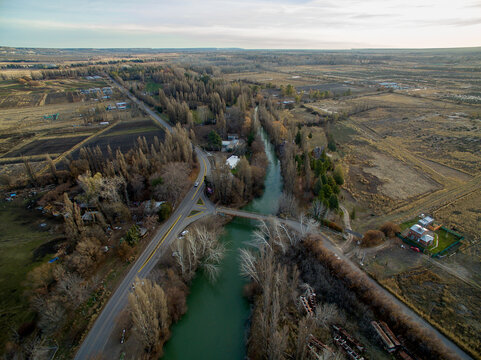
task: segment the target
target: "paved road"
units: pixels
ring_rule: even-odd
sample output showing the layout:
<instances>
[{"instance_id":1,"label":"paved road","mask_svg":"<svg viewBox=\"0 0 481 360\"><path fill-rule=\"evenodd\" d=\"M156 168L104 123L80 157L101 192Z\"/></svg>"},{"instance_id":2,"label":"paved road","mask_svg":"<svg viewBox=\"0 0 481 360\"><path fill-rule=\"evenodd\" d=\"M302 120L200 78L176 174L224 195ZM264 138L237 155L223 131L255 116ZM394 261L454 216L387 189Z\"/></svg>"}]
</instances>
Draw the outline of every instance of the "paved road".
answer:
<instances>
[{"instance_id":1,"label":"paved road","mask_svg":"<svg viewBox=\"0 0 481 360\"><path fill-rule=\"evenodd\" d=\"M197 179L200 185L191 189L166 223L162 226L133 266L109 300L99 316L76 354L75 359L87 359L103 351L111 335L111 331L115 328L116 318L127 303L127 297L135 277L146 277L163 254L182 230L188 225L203 216L213 212L259 220L266 220L269 216L244 211L225 208L215 208L203 195L204 180L205 176L210 170L208 159L202 151L196 148L200 167L200 171ZM373 286L384 293L389 299L400 307L403 312L415 321L434 333L445 345L462 359L472 359L455 344L376 282L368 277ZM342 250L338 247L325 235L317 231L315 233L322 238L324 246L334 253L356 272L366 274L344 255ZM129 93L112 79L110 80L133 101L146 111L150 116L171 132L172 127L142 102ZM294 220L277 219L283 223L298 231L307 229L300 223ZM193 209L200 211L195 216L189 216ZM202 198L203 205L197 204L199 198Z\"/></svg>"},{"instance_id":2,"label":"paved road","mask_svg":"<svg viewBox=\"0 0 481 360\"><path fill-rule=\"evenodd\" d=\"M408 316L414 321L421 325L433 333L441 340L443 344L460 358L468 360L472 358L461 349L453 342L441 333L422 317L417 314L383 287L370 277L367 277L368 281L378 290L384 293L384 295L401 308L404 314ZM322 238L324 246L334 253L355 271L361 275L366 275L365 272L355 265L348 257L344 255L342 249L333 243L327 236L316 229L311 233L318 235ZM244 211L225 208L217 208L217 213L223 213L229 215L238 216L251 219L260 220L266 220L269 216ZM297 231L301 231L302 224L299 221L276 218L281 222L287 225Z\"/></svg>"},{"instance_id":3,"label":"paved road","mask_svg":"<svg viewBox=\"0 0 481 360\"><path fill-rule=\"evenodd\" d=\"M171 216L161 227L127 274L107 303L95 322L76 354L75 359L88 359L103 351L116 324L116 319L127 303L128 294L136 277L145 278L182 230L191 223L204 216L214 211L213 206L204 197L203 192L205 175L210 171L210 164L205 154L200 149L196 149L200 170L197 180L200 186L191 188L187 194ZM126 93L130 98L146 111L157 121L171 132L172 127L143 103L130 94ZM200 211L195 215L189 216L193 210ZM120 85L114 82L122 91L127 92ZM203 197L202 205L196 203Z\"/></svg>"}]
</instances>

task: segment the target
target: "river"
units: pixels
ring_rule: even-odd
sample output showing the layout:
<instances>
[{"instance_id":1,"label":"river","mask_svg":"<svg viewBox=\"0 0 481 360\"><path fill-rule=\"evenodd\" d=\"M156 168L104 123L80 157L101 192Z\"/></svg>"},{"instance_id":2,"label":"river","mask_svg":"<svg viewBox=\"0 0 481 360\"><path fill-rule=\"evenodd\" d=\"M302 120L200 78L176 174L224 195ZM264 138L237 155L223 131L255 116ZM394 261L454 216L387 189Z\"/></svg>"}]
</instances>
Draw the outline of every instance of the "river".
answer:
<instances>
[{"instance_id":1,"label":"river","mask_svg":"<svg viewBox=\"0 0 481 360\"><path fill-rule=\"evenodd\" d=\"M236 218L225 226L225 232L221 239L226 245L228 251L221 267L221 275L218 281L212 286L200 272L191 284L190 293L187 300L188 310L179 322L173 326L171 339L165 344L163 358L168 360L205 359L213 360L236 359L244 359L246 352L247 322L249 315L249 305L242 293L246 281L239 273L239 248L246 246L257 223L246 219ZM269 163L265 179L265 189L263 195L249 203L244 209L250 211L266 214L274 214L277 209L278 200L282 192L282 180L279 161L276 156L273 145L269 141L264 129L259 131L264 143Z\"/></svg>"}]
</instances>

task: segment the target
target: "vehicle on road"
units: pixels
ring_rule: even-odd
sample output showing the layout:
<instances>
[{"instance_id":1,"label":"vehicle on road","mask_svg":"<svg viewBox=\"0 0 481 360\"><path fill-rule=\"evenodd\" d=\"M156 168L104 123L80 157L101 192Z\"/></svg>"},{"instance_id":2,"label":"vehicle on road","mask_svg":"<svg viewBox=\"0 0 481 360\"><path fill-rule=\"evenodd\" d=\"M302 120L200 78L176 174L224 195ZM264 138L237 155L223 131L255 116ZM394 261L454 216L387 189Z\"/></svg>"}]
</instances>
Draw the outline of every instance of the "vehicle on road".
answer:
<instances>
[{"instance_id":1,"label":"vehicle on road","mask_svg":"<svg viewBox=\"0 0 481 360\"><path fill-rule=\"evenodd\" d=\"M194 187L198 187L199 185L199 181L197 181L194 183Z\"/></svg>"},{"instance_id":2,"label":"vehicle on road","mask_svg":"<svg viewBox=\"0 0 481 360\"><path fill-rule=\"evenodd\" d=\"M421 250L417 247L413 246L411 246L411 250L412 250L419 253L420 251Z\"/></svg>"}]
</instances>

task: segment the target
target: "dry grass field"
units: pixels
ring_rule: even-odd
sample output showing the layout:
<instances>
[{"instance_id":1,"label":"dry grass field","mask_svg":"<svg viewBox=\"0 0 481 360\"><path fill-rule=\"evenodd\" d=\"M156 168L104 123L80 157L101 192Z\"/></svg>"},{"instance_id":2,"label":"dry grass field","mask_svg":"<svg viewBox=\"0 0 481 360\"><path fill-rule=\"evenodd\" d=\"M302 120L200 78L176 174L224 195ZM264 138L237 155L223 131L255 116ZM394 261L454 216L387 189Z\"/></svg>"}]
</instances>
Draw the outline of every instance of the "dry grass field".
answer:
<instances>
[{"instance_id":1,"label":"dry grass field","mask_svg":"<svg viewBox=\"0 0 481 360\"><path fill-rule=\"evenodd\" d=\"M38 81L38 86L32 87L14 80L0 81L0 105L0 174L15 177L24 175L23 157L28 159L34 171L42 171L45 167L45 160L47 153L55 162L57 157L62 156L59 160L72 151L78 154L79 146L94 146L99 145L104 149L109 143L114 150L119 147L126 151L131 148L138 136L152 137L156 135L162 139L163 133L150 119L145 119L141 113L134 108L124 111L105 111L106 107L120 101L124 101L124 97L116 89L108 99L103 99L98 95L82 94L81 90L109 86L105 79L89 80L82 78L68 78ZM116 134L111 131L110 126L119 122ZM47 119L43 117L58 114L58 119ZM107 121L109 125L100 125L99 121ZM123 124L126 121L135 120Z\"/></svg>"},{"instance_id":2,"label":"dry grass field","mask_svg":"<svg viewBox=\"0 0 481 360\"><path fill-rule=\"evenodd\" d=\"M436 326L477 358L481 358L481 314L479 310L481 306L481 292L459 281L451 275L436 268L423 266L379 280L381 283L397 296Z\"/></svg>"}]
</instances>

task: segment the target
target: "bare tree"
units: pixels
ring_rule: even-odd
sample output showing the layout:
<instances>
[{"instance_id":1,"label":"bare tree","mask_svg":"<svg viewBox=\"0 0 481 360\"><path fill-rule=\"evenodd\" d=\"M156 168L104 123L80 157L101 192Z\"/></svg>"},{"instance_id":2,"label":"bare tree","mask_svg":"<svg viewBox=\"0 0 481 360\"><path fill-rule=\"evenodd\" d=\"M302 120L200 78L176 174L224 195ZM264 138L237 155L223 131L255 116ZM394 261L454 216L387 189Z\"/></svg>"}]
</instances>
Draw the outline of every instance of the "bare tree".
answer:
<instances>
[{"instance_id":1,"label":"bare tree","mask_svg":"<svg viewBox=\"0 0 481 360\"><path fill-rule=\"evenodd\" d=\"M202 268L204 272L211 282L215 282L220 273L220 264L225 254L225 247L219 241L220 229L213 228L209 229L204 225L195 225L184 238L177 239L173 247L173 254L181 271L183 277L186 281L190 281L193 277L198 267Z\"/></svg>"},{"instance_id":2,"label":"bare tree","mask_svg":"<svg viewBox=\"0 0 481 360\"><path fill-rule=\"evenodd\" d=\"M89 296L92 288L91 283L87 281L78 275L74 273L63 271L61 277L59 275L56 289L59 295L61 295L64 299L64 304L69 304L75 306L82 304Z\"/></svg>"},{"instance_id":3,"label":"bare tree","mask_svg":"<svg viewBox=\"0 0 481 360\"><path fill-rule=\"evenodd\" d=\"M191 183L188 178L189 172L189 168L186 163L178 162L170 162L165 165L162 170L160 175L162 179L162 184L157 185L154 190L155 195L157 199L168 201L175 207L185 191L187 190Z\"/></svg>"},{"instance_id":4,"label":"bare tree","mask_svg":"<svg viewBox=\"0 0 481 360\"><path fill-rule=\"evenodd\" d=\"M279 199L279 205L277 213L281 216L296 218L299 216L299 210L296 198L291 194L293 193L283 192L280 198Z\"/></svg>"},{"instance_id":5,"label":"bare tree","mask_svg":"<svg viewBox=\"0 0 481 360\"><path fill-rule=\"evenodd\" d=\"M45 334L49 335L53 333L58 330L60 325L65 317L65 310L60 302L55 299L36 296L32 301L32 306L39 314L38 326Z\"/></svg>"},{"instance_id":6,"label":"bare tree","mask_svg":"<svg viewBox=\"0 0 481 360\"><path fill-rule=\"evenodd\" d=\"M133 325L133 329L136 336L142 344L147 352L156 351L161 348L163 343L169 337L169 328L171 321L169 316L166 296L162 288L157 284L148 279L143 279L135 278L135 289L129 294L128 298Z\"/></svg>"},{"instance_id":7,"label":"bare tree","mask_svg":"<svg viewBox=\"0 0 481 360\"><path fill-rule=\"evenodd\" d=\"M310 211L311 215L315 218L317 219L321 219L325 217L326 215L327 210L328 210L326 206L323 202L318 199L316 199L312 204Z\"/></svg>"},{"instance_id":8,"label":"bare tree","mask_svg":"<svg viewBox=\"0 0 481 360\"><path fill-rule=\"evenodd\" d=\"M97 239L93 238L84 238L77 244L75 252L70 256L70 261L72 266L76 270L82 275L87 275L91 273L95 267L102 256L102 253L100 249L101 245Z\"/></svg>"}]
</instances>

